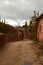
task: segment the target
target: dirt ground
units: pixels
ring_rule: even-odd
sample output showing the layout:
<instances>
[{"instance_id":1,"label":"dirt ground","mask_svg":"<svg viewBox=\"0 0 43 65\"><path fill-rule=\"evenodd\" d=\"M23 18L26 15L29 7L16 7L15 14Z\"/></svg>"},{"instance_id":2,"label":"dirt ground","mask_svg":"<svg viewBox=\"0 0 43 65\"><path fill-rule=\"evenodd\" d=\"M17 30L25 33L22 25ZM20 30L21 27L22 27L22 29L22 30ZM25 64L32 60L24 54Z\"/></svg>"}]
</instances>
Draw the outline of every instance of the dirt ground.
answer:
<instances>
[{"instance_id":1,"label":"dirt ground","mask_svg":"<svg viewBox=\"0 0 43 65\"><path fill-rule=\"evenodd\" d=\"M37 55L36 54L37 51L38 51L38 48L33 45L33 42L29 40L26 40L26 41L24 40L25 41L11 42L11 43L6 43L6 45L1 48L0 48L0 65L42 65L40 64L40 61L37 60ZM28 62L28 64L25 63ZM37 61L36 60L37 60ZM29 64L30 63L30 64Z\"/></svg>"}]
</instances>

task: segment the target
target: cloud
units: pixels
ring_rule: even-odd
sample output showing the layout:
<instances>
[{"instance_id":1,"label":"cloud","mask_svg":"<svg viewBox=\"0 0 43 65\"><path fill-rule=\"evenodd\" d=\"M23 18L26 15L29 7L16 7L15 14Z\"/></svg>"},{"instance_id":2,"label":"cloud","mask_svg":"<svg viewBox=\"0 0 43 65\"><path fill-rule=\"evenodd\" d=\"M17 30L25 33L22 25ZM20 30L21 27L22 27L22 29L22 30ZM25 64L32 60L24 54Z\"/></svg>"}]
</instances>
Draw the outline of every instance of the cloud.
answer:
<instances>
[{"instance_id":1,"label":"cloud","mask_svg":"<svg viewBox=\"0 0 43 65\"><path fill-rule=\"evenodd\" d=\"M18 22L11 19L6 19L6 24L9 24L15 27L15 26L19 25L16 23ZM12 24L12 22L13 22L13 23Z\"/></svg>"},{"instance_id":2,"label":"cloud","mask_svg":"<svg viewBox=\"0 0 43 65\"><path fill-rule=\"evenodd\" d=\"M25 20L29 20L32 15L33 15L33 11L35 10L39 10L41 14L42 11L43 13L43 0L0 0L0 16L2 16L4 18L16 20L17 19Z\"/></svg>"}]
</instances>

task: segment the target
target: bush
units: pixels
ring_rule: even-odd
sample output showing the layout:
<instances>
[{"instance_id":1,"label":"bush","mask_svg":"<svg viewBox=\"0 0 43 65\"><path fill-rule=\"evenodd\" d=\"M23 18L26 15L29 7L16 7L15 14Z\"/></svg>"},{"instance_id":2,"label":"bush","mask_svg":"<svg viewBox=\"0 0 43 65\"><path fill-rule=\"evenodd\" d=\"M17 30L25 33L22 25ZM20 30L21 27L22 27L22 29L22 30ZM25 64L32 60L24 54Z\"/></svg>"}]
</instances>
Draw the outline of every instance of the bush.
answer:
<instances>
[{"instance_id":1,"label":"bush","mask_svg":"<svg viewBox=\"0 0 43 65\"><path fill-rule=\"evenodd\" d=\"M41 44L41 45L42 55L43 53L43 44Z\"/></svg>"},{"instance_id":2,"label":"bush","mask_svg":"<svg viewBox=\"0 0 43 65\"><path fill-rule=\"evenodd\" d=\"M36 43L38 42L36 38L33 38L34 43L38 44Z\"/></svg>"},{"instance_id":3,"label":"bush","mask_svg":"<svg viewBox=\"0 0 43 65\"><path fill-rule=\"evenodd\" d=\"M41 44L41 48L43 51L43 44Z\"/></svg>"}]
</instances>

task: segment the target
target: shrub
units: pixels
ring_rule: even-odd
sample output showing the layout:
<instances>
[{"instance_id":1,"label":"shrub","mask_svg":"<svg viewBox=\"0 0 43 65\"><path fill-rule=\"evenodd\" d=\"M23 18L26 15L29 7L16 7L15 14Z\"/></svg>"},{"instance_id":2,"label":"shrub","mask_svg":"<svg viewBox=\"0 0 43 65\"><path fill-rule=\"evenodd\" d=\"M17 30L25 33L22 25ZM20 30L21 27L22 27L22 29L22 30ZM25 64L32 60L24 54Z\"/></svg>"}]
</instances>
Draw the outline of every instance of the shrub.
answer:
<instances>
[{"instance_id":1,"label":"shrub","mask_svg":"<svg viewBox=\"0 0 43 65\"><path fill-rule=\"evenodd\" d=\"M43 44L41 44L41 48L43 51Z\"/></svg>"},{"instance_id":2,"label":"shrub","mask_svg":"<svg viewBox=\"0 0 43 65\"><path fill-rule=\"evenodd\" d=\"M38 44L36 43L38 42L36 38L33 38L34 43Z\"/></svg>"},{"instance_id":3,"label":"shrub","mask_svg":"<svg viewBox=\"0 0 43 65\"><path fill-rule=\"evenodd\" d=\"M41 44L41 45L42 55L43 53L43 44Z\"/></svg>"}]
</instances>

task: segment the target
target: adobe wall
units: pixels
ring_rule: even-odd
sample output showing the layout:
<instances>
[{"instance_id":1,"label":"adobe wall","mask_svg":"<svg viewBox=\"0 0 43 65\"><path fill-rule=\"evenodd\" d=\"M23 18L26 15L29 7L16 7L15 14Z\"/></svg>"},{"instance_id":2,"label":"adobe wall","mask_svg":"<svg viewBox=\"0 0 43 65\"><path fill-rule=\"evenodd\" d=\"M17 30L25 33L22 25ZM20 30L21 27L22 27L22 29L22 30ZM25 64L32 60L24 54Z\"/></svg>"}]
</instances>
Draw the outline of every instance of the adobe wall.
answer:
<instances>
[{"instance_id":1,"label":"adobe wall","mask_svg":"<svg viewBox=\"0 0 43 65\"><path fill-rule=\"evenodd\" d=\"M1 36L0 34L0 46L6 43L14 41L19 41L25 39L29 39L29 33L27 31L27 33L24 31L19 30L15 30L13 33L9 34L4 34L4 32Z\"/></svg>"},{"instance_id":2,"label":"adobe wall","mask_svg":"<svg viewBox=\"0 0 43 65\"><path fill-rule=\"evenodd\" d=\"M8 42L8 36L4 34L0 35L0 46Z\"/></svg>"},{"instance_id":3,"label":"adobe wall","mask_svg":"<svg viewBox=\"0 0 43 65\"><path fill-rule=\"evenodd\" d=\"M42 18L39 22L37 34L37 39L38 37L39 42L43 42L43 20Z\"/></svg>"}]
</instances>

